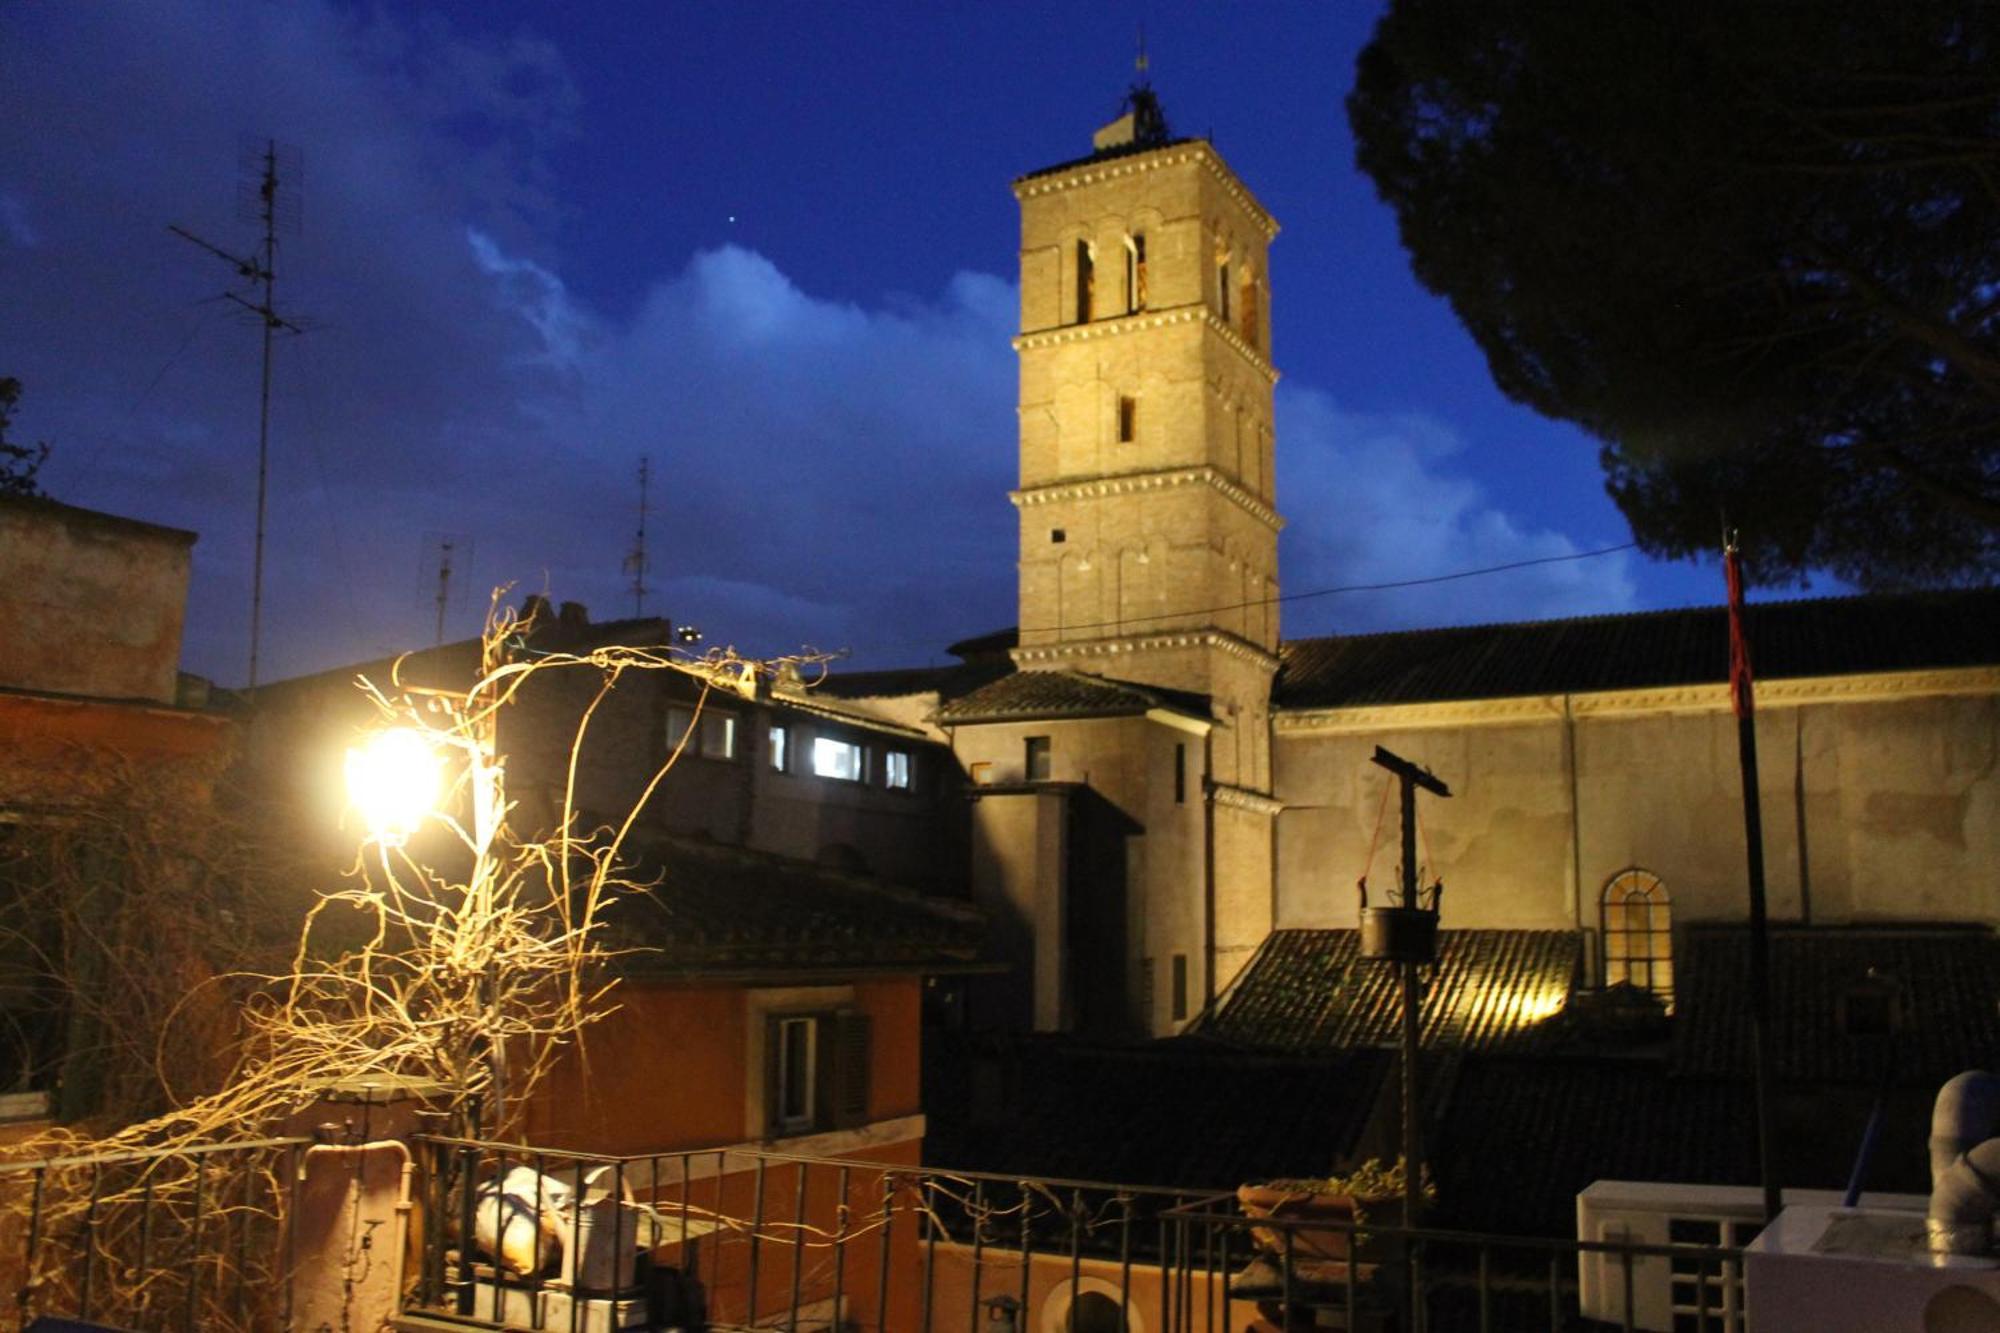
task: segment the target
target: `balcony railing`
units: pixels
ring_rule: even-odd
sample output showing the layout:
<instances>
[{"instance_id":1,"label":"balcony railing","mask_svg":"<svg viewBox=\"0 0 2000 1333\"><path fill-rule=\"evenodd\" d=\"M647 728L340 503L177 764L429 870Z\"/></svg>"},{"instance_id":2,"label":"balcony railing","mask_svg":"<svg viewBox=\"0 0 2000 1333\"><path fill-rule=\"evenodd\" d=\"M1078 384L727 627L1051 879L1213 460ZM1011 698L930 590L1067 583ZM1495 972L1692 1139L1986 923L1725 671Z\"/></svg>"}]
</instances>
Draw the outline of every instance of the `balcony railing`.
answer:
<instances>
[{"instance_id":1,"label":"balcony railing","mask_svg":"<svg viewBox=\"0 0 2000 1333\"><path fill-rule=\"evenodd\" d=\"M1743 1329L1739 1249L1498 1236L1300 1216L1246 1217L1233 1195L941 1170L905 1163L724 1150L618 1157L428 1137L416 1142L415 1267L406 1280L405 1327L495 1327L602 1333L619 1328L853 1330L857 1333L1040 1333L1235 1333L1256 1329L1569 1330L1658 1326L1736 1333ZM0 1280L15 1298L0 1307L0 1328L52 1313L138 1330L282 1330L315 1320L302 1293L354 1285L353 1255L299 1242L300 1226L317 1238L301 1187L307 1140L273 1139L195 1148L41 1160L0 1165ZM1611 1323L1588 1322L1578 1311L1578 1264L1598 1266ZM1648 1298L1642 1288L1669 1273L1675 1290ZM400 1246L386 1246L368 1260L394 1263Z\"/></svg>"},{"instance_id":2,"label":"balcony railing","mask_svg":"<svg viewBox=\"0 0 2000 1333\"><path fill-rule=\"evenodd\" d=\"M39 1315L67 1316L130 1329L223 1331L289 1328L292 1317L292 1205L305 1139L281 1138L174 1149L41 1159L0 1165L0 1286L13 1300L0 1302L0 1327L24 1328Z\"/></svg>"},{"instance_id":3,"label":"balcony railing","mask_svg":"<svg viewBox=\"0 0 2000 1333\"><path fill-rule=\"evenodd\" d=\"M447 1223L427 1226L411 1309L439 1323L599 1332L614 1329L848 1329L878 1333L1017 1333L1054 1328L1071 1333L1234 1333L1245 1329L1566 1330L1640 1327L1639 1271L1659 1259L1700 1295L1674 1315L1673 1327L1738 1333L1741 1251L1726 1248L1526 1238L1309 1218L1244 1216L1233 1195L941 1170L906 1164L727 1150L613 1157L435 1137L421 1143L424 1213ZM1578 1308L1578 1264L1601 1261L1623 1289L1609 1325L1584 1319Z\"/></svg>"}]
</instances>

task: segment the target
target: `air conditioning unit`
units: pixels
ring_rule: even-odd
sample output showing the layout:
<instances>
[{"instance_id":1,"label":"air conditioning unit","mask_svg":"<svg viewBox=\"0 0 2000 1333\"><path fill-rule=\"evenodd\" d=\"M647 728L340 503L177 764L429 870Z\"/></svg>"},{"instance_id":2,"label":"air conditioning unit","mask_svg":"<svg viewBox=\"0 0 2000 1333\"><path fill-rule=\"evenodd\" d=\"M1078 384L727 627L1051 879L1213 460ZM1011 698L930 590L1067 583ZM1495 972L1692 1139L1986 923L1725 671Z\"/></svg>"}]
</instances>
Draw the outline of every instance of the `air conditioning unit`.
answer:
<instances>
[{"instance_id":1,"label":"air conditioning unit","mask_svg":"<svg viewBox=\"0 0 2000 1333\"><path fill-rule=\"evenodd\" d=\"M1928 1250L1923 1203L1913 1211L1875 1206L1851 1209L1822 1204L1791 1205L1746 1248L1748 1310L1755 1333L1878 1333L1882 1330L1924 1330L1928 1333L1971 1333L2000 1327L2000 1259L1985 1256L1933 1255Z\"/></svg>"},{"instance_id":2,"label":"air conditioning unit","mask_svg":"<svg viewBox=\"0 0 2000 1333\"><path fill-rule=\"evenodd\" d=\"M1652 1333L1665 1333L1705 1325L1719 1333L1742 1333L1746 1328L1745 1274L1737 1263L1703 1264L1692 1256L1624 1256L1610 1252L1583 1252L1578 1255L1581 1312L1585 1317ZM1764 1229L1762 1194L1758 1188L1608 1180L1595 1182L1578 1195L1578 1239L1588 1242L1744 1248ZM1928 1201L1924 1196L1873 1194L1866 1197L1869 1208L1922 1216ZM1835 1207L1841 1198L1835 1191L1788 1190L1782 1196L1786 1205ZM1626 1324L1628 1290L1630 1294L1630 1324ZM1755 1333L1769 1333L1760 1322Z\"/></svg>"}]
</instances>

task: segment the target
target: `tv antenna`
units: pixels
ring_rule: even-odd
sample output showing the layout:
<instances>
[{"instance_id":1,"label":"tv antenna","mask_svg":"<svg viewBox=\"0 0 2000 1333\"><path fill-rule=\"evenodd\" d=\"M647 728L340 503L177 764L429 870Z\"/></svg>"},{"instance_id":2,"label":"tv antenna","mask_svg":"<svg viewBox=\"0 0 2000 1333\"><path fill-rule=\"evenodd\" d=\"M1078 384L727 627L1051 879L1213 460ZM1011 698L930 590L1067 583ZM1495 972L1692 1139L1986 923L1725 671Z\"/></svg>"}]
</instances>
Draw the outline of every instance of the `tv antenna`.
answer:
<instances>
[{"instance_id":1,"label":"tv antenna","mask_svg":"<svg viewBox=\"0 0 2000 1333\"><path fill-rule=\"evenodd\" d=\"M473 539L465 533L432 530L423 532L416 587L418 603L423 604L427 600L434 622L434 642L439 646L445 642L449 614L462 604L464 576L471 570L475 549Z\"/></svg>"},{"instance_id":2,"label":"tv antenna","mask_svg":"<svg viewBox=\"0 0 2000 1333\"><path fill-rule=\"evenodd\" d=\"M644 581L649 568L646 540L646 524L648 513L649 457L641 456L638 469L638 522L633 546L623 562L623 571L632 577L631 591L634 599L635 618L644 617L643 605L647 590Z\"/></svg>"},{"instance_id":3,"label":"tv antenna","mask_svg":"<svg viewBox=\"0 0 2000 1333\"><path fill-rule=\"evenodd\" d=\"M440 541L437 576L435 644L441 646L444 642L446 612L449 602L450 582L453 571L452 558L457 544L452 540L447 538Z\"/></svg>"},{"instance_id":4,"label":"tv antenna","mask_svg":"<svg viewBox=\"0 0 2000 1333\"><path fill-rule=\"evenodd\" d=\"M262 327L262 361L259 418L257 485L247 688L254 690L258 682L263 571L268 487L269 425L273 334L281 329L297 334L304 329L279 314L274 303L277 238L280 232L295 235L300 231L302 208L298 191L302 173L302 153L296 148L267 139L245 138L239 153L238 213L241 218L261 223L263 232L259 247L246 257L232 253L179 226L169 224L170 231L231 265L252 287L253 299L228 291L224 296L257 317Z\"/></svg>"}]
</instances>

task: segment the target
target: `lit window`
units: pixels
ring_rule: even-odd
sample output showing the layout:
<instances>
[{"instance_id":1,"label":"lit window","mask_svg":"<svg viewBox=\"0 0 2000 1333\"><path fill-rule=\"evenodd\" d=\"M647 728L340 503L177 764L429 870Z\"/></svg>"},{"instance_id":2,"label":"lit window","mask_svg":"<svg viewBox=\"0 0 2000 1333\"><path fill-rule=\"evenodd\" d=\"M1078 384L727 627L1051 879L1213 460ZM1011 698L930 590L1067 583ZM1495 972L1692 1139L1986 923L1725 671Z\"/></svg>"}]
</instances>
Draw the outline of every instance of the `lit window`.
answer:
<instances>
[{"instance_id":1,"label":"lit window","mask_svg":"<svg viewBox=\"0 0 2000 1333\"><path fill-rule=\"evenodd\" d=\"M1052 762L1050 738L1045 736L1034 736L1025 739L1025 772L1028 781L1042 781L1051 778Z\"/></svg>"},{"instance_id":2,"label":"lit window","mask_svg":"<svg viewBox=\"0 0 2000 1333\"><path fill-rule=\"evenodd\" d=\"M693 750L704 758L731 759L736 755L736 719L733 715L713 709L702 709L699 714L699 727ZM696 710L677 706L669 708L667 722L667 743L670 750L681 747L691 727L695 727L697 716Z\"/></svg>"},{"instance_id":3,"label":"lit window","mask_svg":"<svg viewBox=\"0 0 2000 1333\"><path fill-rule=\"evenodd\" d=\"M993 765L991 761L973 761L969 767L969 777L972 785L986 785L992 782L992 775Z\"/></svg>"},{"instance_id":4,"label":"lit window","mask_svg":"<svg viewBox=\"0 0 2000 1333\"><path fill-rule=\"evenodd\" d=\"M862 781L865 772L864 751L859 744L831 737L820 736L814 739L813 752L813 771L818 776L847 781Z\"/></svg>"},{"instance_id":5,"label":"lit window","mask_svg":"<svg viewBox=\"0 0 2000 1333\"><path fill-rule=\"evenodd\" d=\"M1604 986L1628 984L1653 993L1671 1010L1673 997L1671 906L1666 887L1656 876L1636 868L1619 873L1605 886L1600 901Z\"/></svg>"},{"instance_id":6,"label":"lit window","mask_svg":"<svg viewBox=\"0 0 2000 1333\"><path fill-rule=\"evenodd\" d=\"M721 759L734 758L736 753L736 718L732 715L707 711L702 718L701 737L701 753L704 758Z\"/></svg>"},{"instance_id":7,"label":"lit window","mask_svg":"<svg viewBox=\"0 0 2000 1333\"><path fill-rule=\"evenodd\" d=\"M769 733L769 752L771 768L780 772L787 771L790 762L789 743L789 729L782 725L771 725Z\"/></svg>"},{"instance_id":8,"label":"lit window","mask_svg":"<svg viewBox=\"0 0 2000 1333\"><path fill-rule=\"evenodd\" d=\"M903 751L891 750L884 755L884 784L888 789L907 790L911 788L911 755Z\"/></svg>"},{"instance_id":9,"label":"lit window","mask_svg":"<svg viewBox=\"0 0 2000 1333\"><path fill-rule=\"evenodd\" d=\"M1128 396L1120 396L1118 406L1118 440L1122 443L1130 443L1136 439L1136 400Z\"/></svg>"}]
</instances>

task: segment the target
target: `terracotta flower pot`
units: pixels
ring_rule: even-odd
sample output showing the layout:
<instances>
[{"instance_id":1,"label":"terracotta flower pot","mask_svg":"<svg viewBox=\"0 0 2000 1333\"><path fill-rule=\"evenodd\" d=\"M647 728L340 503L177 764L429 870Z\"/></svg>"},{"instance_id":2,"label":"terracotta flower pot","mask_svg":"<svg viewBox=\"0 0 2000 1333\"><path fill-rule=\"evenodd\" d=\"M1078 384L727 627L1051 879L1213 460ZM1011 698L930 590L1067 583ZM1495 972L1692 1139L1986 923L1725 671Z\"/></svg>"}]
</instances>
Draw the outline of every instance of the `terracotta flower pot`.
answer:
<instances>
[{"instance_id":1,"label":"terracotta flower pot","mask_svg":"<svg viewBox=\"0 0 2000 1333\"><path fill-rule=\"evenodd\" d=\"M1347 1194L1318 1193L1246 1183L1236 1193L1244 1216L1254 1219L1271 1218L1298 1224L1290 1229L1293 1258L1345 1260L1349 1256L1358 1204L1362 1212L1381 1207L1394 1200L1359 1199ZM1285 1252L1285 1228L1252 1227L1252 1235L1259 1245L1276 1257Z\"/></svg>"}]
</instances>

